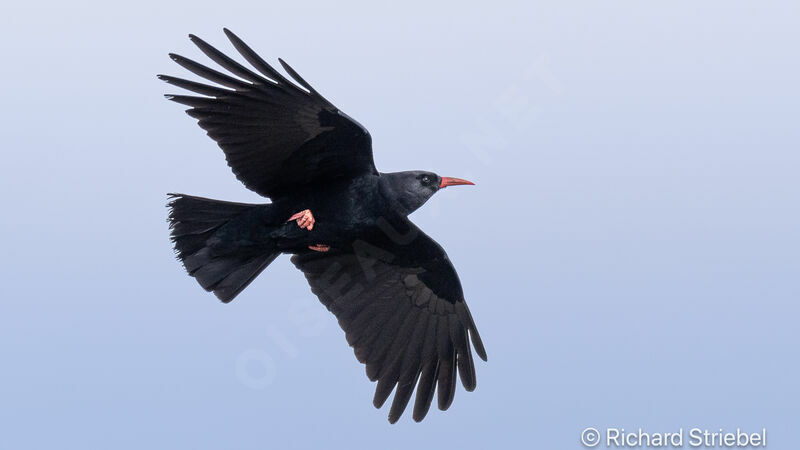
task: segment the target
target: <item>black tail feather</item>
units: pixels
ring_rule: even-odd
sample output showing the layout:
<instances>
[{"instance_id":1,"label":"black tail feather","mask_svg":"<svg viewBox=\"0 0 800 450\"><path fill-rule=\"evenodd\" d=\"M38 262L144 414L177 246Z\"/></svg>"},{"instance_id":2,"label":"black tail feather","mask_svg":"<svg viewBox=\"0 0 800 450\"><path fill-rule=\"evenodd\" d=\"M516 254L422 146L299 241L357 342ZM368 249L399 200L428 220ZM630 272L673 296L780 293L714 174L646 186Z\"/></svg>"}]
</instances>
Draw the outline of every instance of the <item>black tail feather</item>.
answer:
<instances>
[{"instance_id":1,"label":"black tail feather","mask_svg":"<svg viewBox=\"0 0 800 450\"><path fill-rule=\"evenodd\" d=\"M253 245L243 246L226 242L225 233L221 230L233 220L249 212L258 205L228 202L178 194L169 194L170 200L168 204L171 238L178 258L183 264L188 273L196 279L205 290L213 292L223 302L229 302L234 298L264 269L281 253L267 242L254 242Z\"/></svg>"}]
</instances>

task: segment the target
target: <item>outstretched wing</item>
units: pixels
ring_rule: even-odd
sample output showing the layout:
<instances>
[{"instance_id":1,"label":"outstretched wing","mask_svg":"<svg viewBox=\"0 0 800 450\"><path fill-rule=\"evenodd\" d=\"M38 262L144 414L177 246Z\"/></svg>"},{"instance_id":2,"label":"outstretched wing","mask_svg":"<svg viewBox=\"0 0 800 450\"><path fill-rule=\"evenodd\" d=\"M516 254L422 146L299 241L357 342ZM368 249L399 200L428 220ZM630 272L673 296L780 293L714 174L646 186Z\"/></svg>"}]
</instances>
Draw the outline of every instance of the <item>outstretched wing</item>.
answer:
<instances>
[{"instance_id":1,"label":"outstretched wing","mask_svg":"<svg viewBox=\"0 0 800 450\"><path fill-rule=\"evenodd\" d=\"M377 173L372 157L371 138L367 130L326 100L287 64L280 60L285 70L303 89L287 79L267 63L233 33L226 29L225 33L237 50L260 74L242 65L194 35L189 37L206 55L234 76L227 75L175 54L169 54L173 60L193 73L218 85L214 86L160 74L159 79L202 96L166 95L168 99L192 107L186 112L198 120L200 126L217 142L224 152L228 163L239 180L256 193L276 199L287 193L339 178L352 177L367 173Z\"/></svg>"},{"instance_id":2,"label":"outstretched wing","mask_svg":"<svg viewBox=\"0 0 800 450\"><path fill-rule=\"evenodd\" d=\"M485 349L466 304L458 277L443 248L409 221L405 221L403 230L398 230L385 222L364 238L343 249L333 249L327 253L306 253L293 256L292 261L305 275L313 292L328 309L335 314L358 360L365 364L368 378L378 382L373 402L379 409L394 389L395 393L388 420L395 423L404 411L416 387L417 392L413 413L414 421L421 421L428 411L438 386L438 408L445 411L453 402L457 371L465 389L472 392L476 386L476 377L469 337L479 357L486 361Z\"/></svg>"}]
</instances>

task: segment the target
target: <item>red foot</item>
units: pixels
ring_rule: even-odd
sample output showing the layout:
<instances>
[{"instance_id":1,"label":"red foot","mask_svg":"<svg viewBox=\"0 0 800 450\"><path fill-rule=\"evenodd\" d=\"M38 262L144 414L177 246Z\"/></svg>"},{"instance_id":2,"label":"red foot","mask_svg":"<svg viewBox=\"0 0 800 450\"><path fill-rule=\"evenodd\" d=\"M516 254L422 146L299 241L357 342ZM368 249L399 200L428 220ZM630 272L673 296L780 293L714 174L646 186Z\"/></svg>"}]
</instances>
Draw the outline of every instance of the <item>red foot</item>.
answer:
<instances>
[{"instance_id":1,"label":"red foot","mask_svg":"<svg viewBox=\"0 0 800 450\"><path fill-rule=\"evenodd\" d=\"M321 244L315 244L317 245L312 245L308 247L310 249L319 252L325 252L329 251L331 247L327 245Z\"/></svg>"},{"instance_id":2,"label":"red foot","mask_svg":"<svg viewBox=\"0 0 800 450\"><path fill-rule=\"evenodd\" d=\"M299 212L290 217L287 222L291 221L296 220L299 227L302 229L312 230L315 223L315 220L312 213L308 208L304 210Z\"/></svg>"}]
</instances>

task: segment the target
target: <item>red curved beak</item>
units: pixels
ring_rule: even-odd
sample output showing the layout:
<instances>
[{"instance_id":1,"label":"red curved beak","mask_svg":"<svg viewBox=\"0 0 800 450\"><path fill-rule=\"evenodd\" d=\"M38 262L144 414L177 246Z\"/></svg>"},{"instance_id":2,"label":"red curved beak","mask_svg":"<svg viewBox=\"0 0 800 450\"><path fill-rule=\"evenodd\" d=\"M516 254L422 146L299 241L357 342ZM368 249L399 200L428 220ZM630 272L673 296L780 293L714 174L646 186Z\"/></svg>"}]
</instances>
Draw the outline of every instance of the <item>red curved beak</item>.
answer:
<instances>
[{"instance_id":1,"label":"red curved beak","mask_svg":"<svg viewBox=\"0 0 800 450\"><path fill-rule=\"evenodd\" d=\"M470 181L458 178L448 177L441 177L441 181L440 188L444 188L448 186L461 185L474 185L474 183Z\"/></svg>"}]
</instances>

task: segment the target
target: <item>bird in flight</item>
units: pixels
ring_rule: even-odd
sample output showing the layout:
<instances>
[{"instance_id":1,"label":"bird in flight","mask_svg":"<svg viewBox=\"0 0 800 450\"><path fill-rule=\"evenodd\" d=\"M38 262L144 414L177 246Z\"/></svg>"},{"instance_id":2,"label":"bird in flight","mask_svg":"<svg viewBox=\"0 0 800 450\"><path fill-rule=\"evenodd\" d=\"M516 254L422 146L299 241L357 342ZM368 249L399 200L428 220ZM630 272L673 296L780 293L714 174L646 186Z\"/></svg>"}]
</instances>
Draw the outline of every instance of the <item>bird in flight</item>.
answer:
<instances>
[{"instance_id":1,"label":"bird in flight","mask_svg":"<svg viewBox=\"0 0 800 450\"><path fill-rule=\"evenodd\" d=\"M455 394L457 373L467 392L477 387L472 348L484 362L487 354L465 301L459 278L444 249L406 218L438 191L450 186L474 183L423 171L380 173L373 164L371 136L364 127L330 103L284 61L279 61L294 83L268 64L237 36L225 28L226 36L252 69L244 66L192 34L189 39L208 57L230 73L223 73L176 54L169 56L182 67L212 83L206 84L166 75L157 75L163 81L199 95L166 95L168 99L189 107L187 111L221 148L234 174L246 187L271 200L268 204L237 203L170 193L169 221L176 254L188 273L223 302L230 302L281 253L292 254L291 262L304 273L313 293L336 317L357 359L365 365L368 379L378 382L372 404L380 409L394 390L388 421L395 423L405 410L416 387L413 419L420 422L428 412L436 392L439 410L449 409Z\"/></svg>"}]
</instances>

